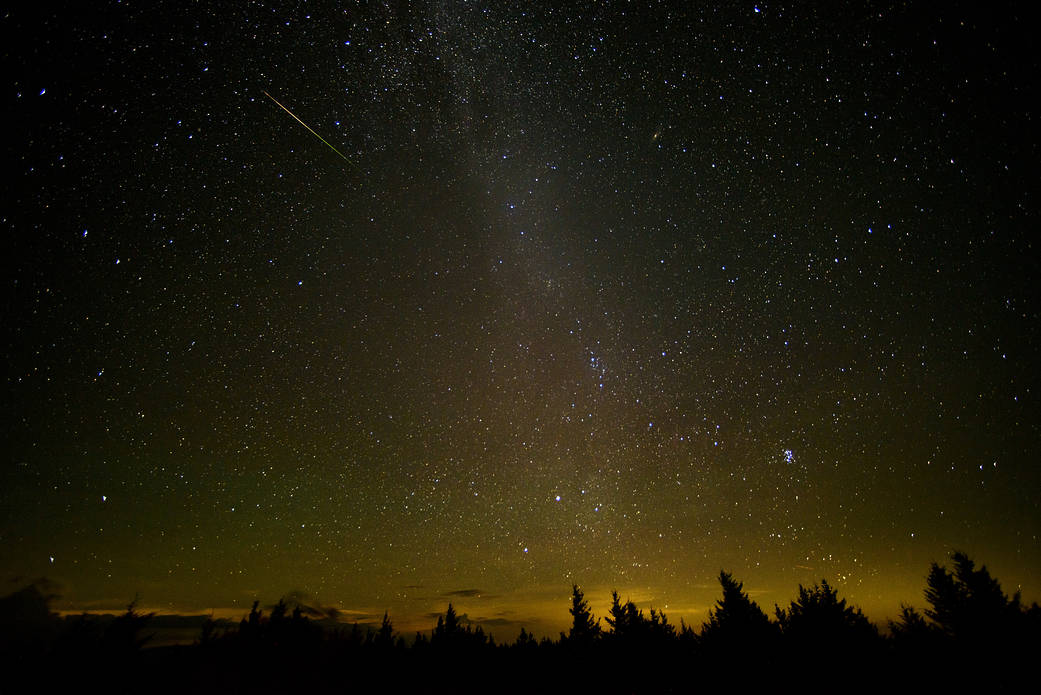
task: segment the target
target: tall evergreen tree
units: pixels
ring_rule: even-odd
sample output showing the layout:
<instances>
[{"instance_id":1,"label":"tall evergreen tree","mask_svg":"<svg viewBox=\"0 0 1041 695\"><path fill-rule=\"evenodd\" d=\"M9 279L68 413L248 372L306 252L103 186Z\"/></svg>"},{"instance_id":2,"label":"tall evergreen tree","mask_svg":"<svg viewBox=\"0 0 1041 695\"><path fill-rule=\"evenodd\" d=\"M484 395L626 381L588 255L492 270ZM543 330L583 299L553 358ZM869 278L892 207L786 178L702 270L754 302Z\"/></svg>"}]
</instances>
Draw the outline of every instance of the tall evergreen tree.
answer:
<instances>
[{"instance_id":1,"label":"tall evergreen tree","mask_svg":"<svg viewBox=\"0 0 1041 695\"><path fill-rule=\"evenodd\" d=\"M848 606L845 599L839 599L837 592L823 579L820 584L808 589L799 585L799 597L793 601L787 611L777 608L776 613L781 632L790 643L807 645L811 644L833 651L851 647L862 647L877 641L878 633L859 608Z\"/></svg>"},{"instance_id":2,"label":"tall evergreen tree","mask_svg":"<svg viewBox=\"0 0 1041 695\"><path fill-rule=\"evenodd\" d=\"M385 611L380 628L376 635L375 640L376 644L387 649L393 645L393 626L392 622L389 618L389 614Z\"/></svg>"},{"instance_id":3,"label":"tall evergreen tree","mask_svg":"<svg viewBox=\"0 0 1041 695\"><path fill-rule=\"evenodd\" d=\"M141 632L149 621L154 617L155 613L141 614L136 611L137 598L127 606L126 612L113 620L106 628L102 637L102 648L115 655L121 654L126 655L137 654L154 635L141 636Z\"/></svg>"},{"instance_id":4,"label":"tall evergreen tree","mask_svg":"<svg viewBox=\"0 0 1041 695\"><path fill-rule=\"evenodd\" d=\"M738 645L759 648L775 634L776 628L765 613L743 590L743 584L725 571L721 571L719 577L723 592L723 596L709 612L709 621L703 625L701 636L702 644L713 647L725 647Z\"/></svg>"},{"instance_id":5,"label":"tall evergreen tree","mask_svg":"<svg viewBox=\"0 0 1041 695\"><path fill-rule=\"evenodd\" d=\"M1007 633L1023 615L1019 593L1010 598L1003 593L999 582L991 576L985 565L977 570L974 562L964 553L955 551L952 555L955 570L951 572L933 562L928 576L925 597L930 606L925 612L942 633L949 637L961 640L991 640L1003 633Z\"/></svg>"},{"instance_id":6,"label":"tall evergreen tree","mask_svg":"<svg viewBox=\"0 0 1041 695\"><path fill-rule=\"evenodd\" d=\"M894 645L906 654L913 654L917 657L921 657L927 654L931 654L941 646L939 641L943 635L935 626L931 624L912 606L902 605L899 619L895 621L889 619L888 624Z\"/></svg>"},{"instance_id":7,"label":"tall evergreen tree","mask_svg":"<svg viewBox=\"0 0 1041 695\"><path fill-rule=\"evenodd\" d=\"M567 636L568 641L577 645L589 645L599 638L601 632L599 620L595 619L583 594L578 585L573 584L572 607L568 610L573 619L572 626Z\"/></svg>"},{"instance_id":8,"label":"tall evergreen tree","mask_svg":"<svg viewBox=\"0 0 1041 695\"><path fill-rule=\"evenodd\" d=\"M625 610L621 603L617 591L612 590L612 603L605 620L611 628L613 635L617 635L620 631L624 629L625 621Z\"/></svg>"},{"instance_id":9,"label":"tall evergreen tree","mask_svg":"<svg viewBox=\"0 0 1041 695\"><path fill-rule=\"evenodd\" d=\"M612 630L611 634L613 639L631 642L645 637L650 631L650 623L643 614L632 601L628 599L623 605L620 601L617 591L612 591L612 604L605 619Z\"/></svg>"},{"instance_id":10,"label":"tall evergreen tree","mask_svg":"<svg viewBox=\"0 0 1041 695\"><path fill-rule=\"evenodd\" d=\"M432 644L452 644L457 645L466 641L467 633L461 625L455 609L450 602L443 617L439 616L431 641Z\"/></svg>"},{"instance_id":11,"label":"tall evergreen tree","mask_svg":"<svg viewBox=\"0 0 1041 695\"><path fill-rule=\"evenodd\" d=\"M665 642L672 641L676 636L676 631L675 626L669 623L667 617L663 611L656 611L653 607L650 610L650 619L647 626L651 636L657 642Z\"/></svg>"},{"instance_id":12,"label":"tall evergreen tree","mask_svg":"<svg viewBox=\"0 0 1041 695\"><path fill-rule=\"evenodd\" d=\"M534 637L522 626L518 637L514 644L515 648L528 650L538 647L538 643Z\"/></svg>"}]
</instances>

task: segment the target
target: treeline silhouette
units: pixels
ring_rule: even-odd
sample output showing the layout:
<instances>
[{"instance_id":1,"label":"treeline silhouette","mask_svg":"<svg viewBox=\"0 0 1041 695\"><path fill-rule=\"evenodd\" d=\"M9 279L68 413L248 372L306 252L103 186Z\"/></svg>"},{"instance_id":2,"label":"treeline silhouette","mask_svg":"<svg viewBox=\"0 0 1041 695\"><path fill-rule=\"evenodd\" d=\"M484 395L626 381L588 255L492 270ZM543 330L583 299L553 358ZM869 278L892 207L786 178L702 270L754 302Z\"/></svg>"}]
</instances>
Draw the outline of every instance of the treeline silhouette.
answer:
<instances>
[{"instance_id":1,"label":"treeline silhouette","mask_svg":"<svg viewBox=\"0 0 1041 695\"><path fill-rule=\"evenodd\" d=\"M687 623L672 624L665 613L652 608L647 613L614 591L607 615L595 617L579 585L572 586L571 626L556 639L537 639L523 628L515 641L499 644L478 625L465 624L451 603L431 631L408 636L396 632L386 612L379 627L342 626L329 630L307 615L306 608L281 600L265 615L257 601L239 624L207 620L194 644L148 648L150 614L140 614L132 603L122 615L105 621L86 615L62 621L48 609L53 596L34 584L0 600L0 650L5 674L22 674L40 690L77 688L95 679L120 692L350 692L374 689L395 692L690 692L706 686L775 685L786 680L852 689L901 686L935 687L943 683L964 685L966 678L986 678L992 685L1031 665L1041 646L1041 607L1022 605L1019 594L1007 597L997 580L963 553L955 552L951 571L933 562L927 577L924 612L904 605L898 618L881 631L824 580L811 587L799 586L797 597L786 607L775 606L772 619L748 594L731 573L720 571L721 596L698 631Z\"/></svg>"}]
</instances>

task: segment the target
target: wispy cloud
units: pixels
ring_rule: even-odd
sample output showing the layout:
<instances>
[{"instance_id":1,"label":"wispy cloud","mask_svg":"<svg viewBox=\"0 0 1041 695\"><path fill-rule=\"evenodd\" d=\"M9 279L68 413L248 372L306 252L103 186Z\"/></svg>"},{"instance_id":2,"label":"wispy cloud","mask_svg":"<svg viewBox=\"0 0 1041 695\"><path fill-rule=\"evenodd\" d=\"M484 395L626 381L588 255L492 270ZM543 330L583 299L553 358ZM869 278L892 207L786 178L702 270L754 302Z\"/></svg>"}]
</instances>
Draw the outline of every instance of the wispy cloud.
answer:
<instances>
[{"instance_id":1,"label":"wispy cloud","mask_svg":"<svg viewBox=\"0 0 1041 695\"><path fill-rule=\"evenodd\" d=\"M489 594L480 589L474 588L469 589L463 589L455 590L443 593L441 596L446 597L478 598L482 598L486 599L491 598L495 598L498 596L491 594Z\"/></svg>"}]
</instances>

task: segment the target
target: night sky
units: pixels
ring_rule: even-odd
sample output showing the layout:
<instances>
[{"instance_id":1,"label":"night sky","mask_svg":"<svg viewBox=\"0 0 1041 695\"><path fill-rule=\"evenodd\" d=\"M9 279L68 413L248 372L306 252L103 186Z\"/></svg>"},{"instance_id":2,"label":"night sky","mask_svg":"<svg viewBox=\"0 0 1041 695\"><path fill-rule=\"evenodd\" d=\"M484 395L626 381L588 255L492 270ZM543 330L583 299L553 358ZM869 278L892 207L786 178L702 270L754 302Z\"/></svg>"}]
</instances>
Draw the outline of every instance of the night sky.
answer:
<instances>
[{"instance_id":1,"label":"night sky","mask_svg":"<svg viewBox=\"0 0 1041 695\"><path fill-rule=\"evenodd\" d=\"M0 491L0 594L43 576L57 584L60 610L119 610L136 596L145 610L245 614L255 597L268 605L287 593L366 622L388 610L397 628L428 629L448 604L502 638L565 628L573 581L602 616L610 590L698 626L721 591L714 578L725 567L769 610L823 577L877 622L897 615L901 601L921 607L928 565L961 548L1025 600L1041 600L1041 363L1036 39L1019 10L996 3L512 3L450 1L408 4L97 2L81 16L27 3L3 13L4 112L3 443Z\"/></svg>"}]
</instances>

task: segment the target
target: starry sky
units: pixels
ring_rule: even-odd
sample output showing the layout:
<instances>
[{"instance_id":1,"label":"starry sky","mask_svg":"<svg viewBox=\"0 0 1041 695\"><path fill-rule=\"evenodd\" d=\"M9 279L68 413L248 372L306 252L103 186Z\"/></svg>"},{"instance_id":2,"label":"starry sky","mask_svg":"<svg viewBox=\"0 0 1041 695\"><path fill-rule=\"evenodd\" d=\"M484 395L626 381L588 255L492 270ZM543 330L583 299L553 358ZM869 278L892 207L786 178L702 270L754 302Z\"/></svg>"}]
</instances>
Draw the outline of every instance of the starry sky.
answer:
<instances>
[{"instance_id":1,"label":"starry sky","mask_svg":"<svg viewBox=\"0 0 1041 695\"><path fill-rule=\"evenodd\" d=\"M565 628L573 581L602 616L611 590L699 627L720 591L714 577L725 567L768 609L823 577L878 622L921 600L929 565L962 548L1026 600L1041 600L1041 437L1039 413L1037 52L1016 4L932 3L441 2L410 3L99 2L80 15L42 4L3 11L5 205L3 456L0 472L0 579L5 593L38 576L58 583L61 610L119 610L135 596L149 610L244 614L255 597L268 604L289 593L364 622L388 610L399 628L428 629L450 600L472 622L512 640L522 624L541 635Z\"/></svg>"}]
</instances>

